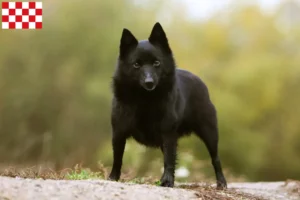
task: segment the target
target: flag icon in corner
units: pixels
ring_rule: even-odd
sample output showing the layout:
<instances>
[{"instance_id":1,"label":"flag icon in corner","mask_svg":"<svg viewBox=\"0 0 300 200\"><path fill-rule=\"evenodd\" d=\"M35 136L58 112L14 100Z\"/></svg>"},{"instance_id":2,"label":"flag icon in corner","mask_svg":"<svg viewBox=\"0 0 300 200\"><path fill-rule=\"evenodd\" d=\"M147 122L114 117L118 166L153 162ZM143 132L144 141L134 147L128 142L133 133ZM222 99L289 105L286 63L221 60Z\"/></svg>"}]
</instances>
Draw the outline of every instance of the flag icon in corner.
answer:
<instances>
[{"instance_id":1,"label":"flag icon in corner","mask_svg":"<svg viewBox=\"0 0 300 200\"><path fill-rule=\"evenodd\" d=\"M42 2L2 2L2 29L41 29L42 27Z\"/></svg>"}]
</instances>

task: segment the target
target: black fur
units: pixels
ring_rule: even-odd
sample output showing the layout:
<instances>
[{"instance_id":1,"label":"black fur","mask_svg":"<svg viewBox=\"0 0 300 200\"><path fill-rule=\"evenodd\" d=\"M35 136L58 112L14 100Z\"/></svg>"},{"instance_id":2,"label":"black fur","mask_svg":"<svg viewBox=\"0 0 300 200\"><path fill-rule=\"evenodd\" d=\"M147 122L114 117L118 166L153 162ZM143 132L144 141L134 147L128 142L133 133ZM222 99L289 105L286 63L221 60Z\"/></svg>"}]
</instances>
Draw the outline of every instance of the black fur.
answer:
<instances>
[{"instance_id":1,"label":"black fur","mask_svg":"<svg viewBox=\"0 0 300 200\"><path fill-rule=\"evenodd\" d=\"M210 154L215 172L217 181L217 188L221 189L226 187L226 181L222 172L221 163L218 156L218 134L216 110L210 99L207 87L196 75L184 70L176 69L175 61L165 33L161 25L157 22L153 28L150 36L148 40L138 41L128 29L123 30L120 46L120 53L117 66L113 80L113 89L114 97L112 101L112 110L111 121L113 133L112 146L113 144L113 167L109 179L116 180L120 178L122 159L127 138L132 137L141 144L151 147L156 147L161 148L164 156L164 172L161 179L161 186L173 187L176 156L177 142L180 137L194 133L203 140Z\"/></svg>"}]
</instances>

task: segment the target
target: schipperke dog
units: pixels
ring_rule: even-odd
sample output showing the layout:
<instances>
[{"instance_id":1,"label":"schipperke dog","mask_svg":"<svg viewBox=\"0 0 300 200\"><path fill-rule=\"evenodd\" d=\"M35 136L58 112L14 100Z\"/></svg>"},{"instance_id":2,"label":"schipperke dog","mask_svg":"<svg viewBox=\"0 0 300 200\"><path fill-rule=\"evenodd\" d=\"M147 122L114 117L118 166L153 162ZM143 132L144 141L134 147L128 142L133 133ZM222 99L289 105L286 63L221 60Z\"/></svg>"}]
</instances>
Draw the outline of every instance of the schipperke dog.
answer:
<instances>
[{"instance_id":1,"label":"schipperke dog","mask_svg":"<svg viewBox=\"0 0 300 200\"><path fill-rule=\"evenodd\" d=\"M112 84L113 92L111 122L113 134L112 138L113 154L113 166L109 178L111 180L119 180L121 172L122 161L125 145L128 138L132 137L138 142L148 147L156 147L160 148L163 154L164 162L164 170L161 180L161 186L174 187L174 174L176 162L176 158L177 142L180 137L194 133L204 142L210 154L217 181L217 189L223 189L227 187L227 183L223 174L220 160L218 154L218 132L216 110L210 99L207 87L201 79L195 75L187 71L176 68L176 64L166 35L160 23L157 22L154 26L148 40L138 41L132 33L127 29L123 29L119 49L119 54L118 61Z\"/></svg>"}]
</instances>

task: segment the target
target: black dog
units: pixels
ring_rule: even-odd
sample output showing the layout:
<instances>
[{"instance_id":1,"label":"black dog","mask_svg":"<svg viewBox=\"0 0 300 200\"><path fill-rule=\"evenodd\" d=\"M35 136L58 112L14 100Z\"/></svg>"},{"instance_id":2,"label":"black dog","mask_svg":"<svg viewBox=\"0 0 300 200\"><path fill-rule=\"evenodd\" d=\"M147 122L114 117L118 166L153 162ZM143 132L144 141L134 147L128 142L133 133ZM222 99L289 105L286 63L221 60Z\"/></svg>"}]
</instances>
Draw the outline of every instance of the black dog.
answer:
<instances>
[{"instance_id":1,"label":"black dog","mask_svg":"<svg viewBox=\"0 0 300 200\"><path fill-rule=\"evenodd\" d=\"M109 179L117 181L120 177L122 161L126 140L130 137L132 137L141 144L152 147L160 147L164 156L164 172L161 178L161 186L174 187L174 173L175 169L177 141L182 136L191 134L193 132L203 140L210 154L215 172L217 181L217 188L221 189L227 187L226 181L222 171L221 164L218 155L218 132L216 112L215 108L210 99L207 87L197 76L187 71L176 69L176 64L165 33L161 25L157 22L153 28L150 36L148 40L138 41L129 30L123 29L120 45L120 49L117 67L113 79L113 87L114 97L112 103L112 112L111 121L113 133L112 143L113 147L113 167Z\"/></svg>"}]
</instances>

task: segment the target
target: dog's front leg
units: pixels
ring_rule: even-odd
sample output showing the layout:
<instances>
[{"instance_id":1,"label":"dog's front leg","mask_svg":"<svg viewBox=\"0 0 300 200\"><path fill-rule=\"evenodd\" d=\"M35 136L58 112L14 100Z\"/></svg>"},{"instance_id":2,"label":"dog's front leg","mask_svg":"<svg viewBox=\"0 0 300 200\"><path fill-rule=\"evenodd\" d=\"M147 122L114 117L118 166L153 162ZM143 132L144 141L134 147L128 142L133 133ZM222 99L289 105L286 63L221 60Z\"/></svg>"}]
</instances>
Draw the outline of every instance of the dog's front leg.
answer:
<instances>
[{"instance_id":1,"label":"dog's front leg","mask_svg":"<svg viewBox=\"0 0 300 200\"><path fill-rule=\"evenodd\" d=\"M126 138L122 137L118 137L116 136L112 139L113 153L113 165L112 170L109 176L109 180L111 180L118 181L120 177L121 173L122 161L125 147L126 143Z\"/></svg>"},{"instance_id":2,"label":"dog's front leg","mask_svg":"<svg viewBox=\"0 0 300 200\"><path fill-rule=\"evenodd\" d=\"M164 172L161 178L161 186L168 187L173 187L174 185L174 177L176 161L176 157L177 151L176 153L177 147L177 137L174 133L174 135L170 134L165 134L167 135L163 135L163 140L162 149L164 157Z\"/></svg>"}]
</instances>

